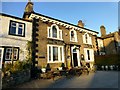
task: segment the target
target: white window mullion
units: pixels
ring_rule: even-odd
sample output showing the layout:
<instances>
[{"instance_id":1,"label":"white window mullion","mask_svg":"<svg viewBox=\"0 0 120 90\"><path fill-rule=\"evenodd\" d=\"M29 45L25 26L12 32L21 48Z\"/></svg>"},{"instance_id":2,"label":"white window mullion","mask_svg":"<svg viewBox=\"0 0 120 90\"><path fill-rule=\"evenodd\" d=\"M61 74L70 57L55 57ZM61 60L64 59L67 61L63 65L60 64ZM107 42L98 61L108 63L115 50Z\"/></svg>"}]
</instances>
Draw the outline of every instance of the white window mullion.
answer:
<instances>
[{"instance_id":1,"label":"white window mullion","mask_svg":"<svg viewBox=\"0 0 120 90\"><path fill-rule=\"evenodd\" d=\"M62 60L61 59L60 47L56 47L58 48L58 61Z\"/></svg>"},{"instance_id":2,"label":"white window mullion","mask_svg":"<svg viewBox=\"0 0 120 90\"><path fill-rule=\"evenodd\" d=\"M51 46L51 62L53 62L53 46Z\"/></svg>"},{"instance_id":3,"label":"white window mullion","mask_svg":"<svg viewBox=\"0 0 120 90\"><path fill-rule=\"evenodd\" d=\"M0 69L2 68L2 64L3 60L2 62L3 58L3 54L4 50L3 48L0 48L1 52L0 50Z\"/></svg>"},{"instance_id":4,"label":"white window mullion","mask_svg":"<svg viewBox=\"0 0 120 90\"><path fill-rule=\"evenodd\" d=\"M57 28L57 39L59 39L59 30Z\"/></svg>"},{"instance_id":5,"label":"white window mullion","mask_svg":"<svg viewBox=\"0 0 120 90\"><path fill-rule=\"evenodd\" d=\"M18 23L16 23L16 35L18 35L18 27L19 27Z\"/></svg>"},{"instance_id":6,"label":"white window mullion","mask_svg":"<svg viewBox=\"0 0 120 90\"><path fill-rule=\"evenodd\" d=\"M62 57L62 62L64 62L64 47L62 45L62 56L61 59Z\"/></svg>"}]
</instances>

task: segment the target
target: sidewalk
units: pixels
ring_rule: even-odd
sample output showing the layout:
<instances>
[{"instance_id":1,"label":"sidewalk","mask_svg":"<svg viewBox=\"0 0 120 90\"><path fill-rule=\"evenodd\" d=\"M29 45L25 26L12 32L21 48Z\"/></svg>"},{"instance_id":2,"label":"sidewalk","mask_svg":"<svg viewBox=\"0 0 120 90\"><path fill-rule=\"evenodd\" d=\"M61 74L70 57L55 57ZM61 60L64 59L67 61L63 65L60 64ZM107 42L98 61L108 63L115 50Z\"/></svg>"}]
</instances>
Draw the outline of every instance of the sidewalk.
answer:
<instances>
[{"instance_id":1,"label":"sidewalk","mask_svg":"<svg viewBox=\"0 0 120 90\"><path fill-rule=\"evenodd\" d=\"M14 88L118 88L118 72L116 71L98 71L95 73L89 73L89 75L74 76L72 77L59 77L55 78L54 82L52 79L39 79L33 80L29 82L27 82L23 84L17 86Z\"/></svg>"},{"instance_id":2,"label":"sidewalk","mask_svg":"<svg viewBox=\"0 0 120 90\"><path fill-rule=\"evenodd\" d=\"M53 79L55 80L51 79L37 79L31 80L28 82L26 82L20 85L13 87L16 88L46 88L52 85L60 80L61 80L66 77L62 76L64 77L58 77L58 76Z\"/></svg>"}]
</instances>

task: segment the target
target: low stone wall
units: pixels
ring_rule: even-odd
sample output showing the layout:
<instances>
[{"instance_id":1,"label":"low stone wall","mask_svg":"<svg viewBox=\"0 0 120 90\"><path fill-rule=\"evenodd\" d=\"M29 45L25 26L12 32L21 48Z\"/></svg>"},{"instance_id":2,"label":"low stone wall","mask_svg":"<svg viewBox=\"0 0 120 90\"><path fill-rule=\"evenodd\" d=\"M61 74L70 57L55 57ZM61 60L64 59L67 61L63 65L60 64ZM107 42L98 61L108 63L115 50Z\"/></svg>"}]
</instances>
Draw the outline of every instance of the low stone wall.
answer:
<instances>
[{"instance_id":1,"label":"low stone wall","mask_svg":"<svg viewBox=\"0 0 120 90\"><path fill-rule=\"evenodd\" d=\"M30 70L23 70L25 71L16 72L18 73L7 75L9 76L4 76L2 79L2 88L9 88L14 86L25 82L30 80L31 75Z\"/></svg>"}]
</instances>

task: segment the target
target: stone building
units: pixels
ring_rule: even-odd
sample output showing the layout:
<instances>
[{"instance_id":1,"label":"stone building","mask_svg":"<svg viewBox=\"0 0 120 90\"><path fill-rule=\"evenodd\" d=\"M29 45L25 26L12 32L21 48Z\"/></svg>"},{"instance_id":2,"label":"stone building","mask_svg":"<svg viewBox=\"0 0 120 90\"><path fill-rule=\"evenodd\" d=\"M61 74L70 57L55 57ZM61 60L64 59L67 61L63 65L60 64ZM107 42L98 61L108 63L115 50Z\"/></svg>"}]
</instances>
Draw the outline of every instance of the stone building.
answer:
<instances>
[{"instance_id":1,"label":"stone building","mask_svg":"<svg viewBox=\"0 0 120 90\"><path fill-rule=\"evenodd\" d=\"M70 23L63 21L50 17L34 12L33 7L33 3L29 1L26 6L25 9L23 17L25 19L34 21L33 22L33 37L34 49L35 49L33 54L35 61L33 61L38 63L34 64L41 67L47 67L45 66L49 63L52 68L56 68L60 67L62 63L64 63L66 67L80 67L81 65L81 63L90 63L90 66L91 68L94 63L94 51L98 50L97 49L96 47L97 37L98 32L85 28L83 22L80 20L78 23L78 25L74 25Z\"/></svg>"},{"instance_id":2,"label":"stone building","mask_svg":"<svg viewBox=\"0 0 120 90\"><path fill-rule=\"evenodd\" d=\"M101 37L98 37L97 42L98 40L98 51L99 55L105 54L109 55L107 54L119 54L120 50L120 33L119 35L120 31L117 31L112 33L106 34L106 30L104 26L101 26L100 29L101 33Z\"/></svg>"},{"instance_id":3,"label":"stone building","mask_svg":"<svg viewBox=\"0 0 120 90\"><path fill-rule=\"evenodd\" d=\"M1 44L0 42L0 68L2 68L2 64L7 63L5 62L10 62L14 61L13 62L17 60L25 60L28 54L27 47L27 43L32 40L32 22L28 21L29 20L24 20L21 18L20 18L13 16L1 13L0 16L1 25L0 40Z\"/></svg>"}]
</instances>

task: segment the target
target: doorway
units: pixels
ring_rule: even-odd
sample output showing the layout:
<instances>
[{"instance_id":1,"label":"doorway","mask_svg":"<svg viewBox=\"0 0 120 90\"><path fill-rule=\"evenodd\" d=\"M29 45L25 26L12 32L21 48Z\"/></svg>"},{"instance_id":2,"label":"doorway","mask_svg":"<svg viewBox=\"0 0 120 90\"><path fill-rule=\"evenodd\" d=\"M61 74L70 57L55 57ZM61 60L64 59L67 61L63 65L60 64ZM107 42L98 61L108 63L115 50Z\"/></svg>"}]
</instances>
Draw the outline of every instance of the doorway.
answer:
<instances>
[{"instance_id":1,"label":"doorway","mask_svg":"<svg viewBox=\"0 0 120 90\"><path fill-rule=\"evenodd\" d=\"M73 59L74 67L78 66L77 54L78 53L73 53Z\"/></svg>"},{"instance_id":2,"label":"doorway","mask_svg":"<svg viewBox=\"0 0 120 90\"><path fill-rule=\"evenodd\" d=\"M73 46L71 47L72 53L72 66L75 67L80 66L80 62L79 49L77 46Z\"/></svg>"}]
</instances>

